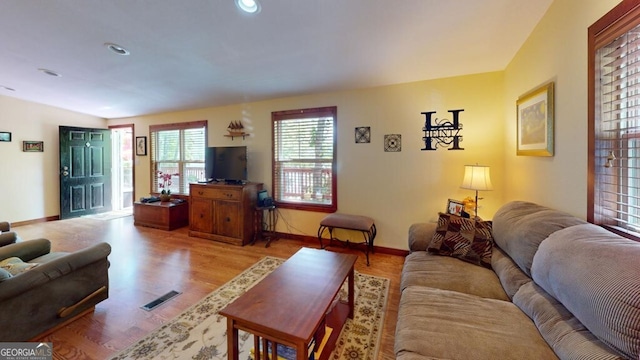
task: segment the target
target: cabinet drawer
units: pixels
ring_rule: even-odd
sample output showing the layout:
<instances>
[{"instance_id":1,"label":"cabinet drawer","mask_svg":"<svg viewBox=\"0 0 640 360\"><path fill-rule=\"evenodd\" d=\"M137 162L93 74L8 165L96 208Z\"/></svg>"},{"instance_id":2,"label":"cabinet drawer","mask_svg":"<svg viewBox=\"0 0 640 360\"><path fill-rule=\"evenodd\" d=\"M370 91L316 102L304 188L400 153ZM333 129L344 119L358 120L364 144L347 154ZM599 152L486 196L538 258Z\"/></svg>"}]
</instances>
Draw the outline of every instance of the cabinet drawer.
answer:
<instances>
[{"instance_id":1,"label":"cabinet drawer","mask_svg":"<svg viewBox=\"0 0 640 360\"><path fill-rule=\"evenodd\" d=\"M235 200L239 201L241 199L242 191L241 189L229 189L209 188L199 187L194 189L193 193L191 193L191 196L198 197L204 197L210 199L231 200Z\"/></svg>"}]
</instances>

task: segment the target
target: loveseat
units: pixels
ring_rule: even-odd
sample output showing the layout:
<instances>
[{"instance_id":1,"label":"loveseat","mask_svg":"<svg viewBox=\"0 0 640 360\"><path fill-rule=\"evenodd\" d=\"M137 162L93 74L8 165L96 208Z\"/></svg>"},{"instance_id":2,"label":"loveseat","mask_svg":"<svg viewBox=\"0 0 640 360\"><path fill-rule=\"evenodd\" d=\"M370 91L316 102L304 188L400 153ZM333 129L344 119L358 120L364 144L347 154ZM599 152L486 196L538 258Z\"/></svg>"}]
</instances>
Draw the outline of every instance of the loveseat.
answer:
<instances>
[{"instance_id":1,"label":"loveseat","mask_svg":"<svg viewBox=\"0 0 640 360\"><path fill-rule=\"evenodd\" d=\"M640 359L640 243L625 238L565 213L528 202L516 201L504 205L496 213L492 222L480 222L491 229L490 263L483 266L480 236L475 233L481 228L468 220L454 219L458 226L452 226L442 214L437 224L423 223L412 225L409 230L410 254L406 257L401 280L401 295L395 341L395 358L404 360L431 359ZM462 235L469 241L471 252L479 256L465 257L464 245L454 246L451 255L442 255L434 246L442 236L452 238Z\"/></svg>"},{"instance_id":2,"label":"loveseat","mask_svg":"<svg viewBox=\"0 0 640 360\"><path fill-rule=\"evenodd\" d=\"M107 257L112 250L108 243L100 243L72 253L62 252L51 252L51 242L45 239L35 239L7 245L0 247L0 324L0 341L28 341L56 327L66 323L94 308L96 304L108 298L108 271L109 263Z\"/></svg>"}]
</instances>

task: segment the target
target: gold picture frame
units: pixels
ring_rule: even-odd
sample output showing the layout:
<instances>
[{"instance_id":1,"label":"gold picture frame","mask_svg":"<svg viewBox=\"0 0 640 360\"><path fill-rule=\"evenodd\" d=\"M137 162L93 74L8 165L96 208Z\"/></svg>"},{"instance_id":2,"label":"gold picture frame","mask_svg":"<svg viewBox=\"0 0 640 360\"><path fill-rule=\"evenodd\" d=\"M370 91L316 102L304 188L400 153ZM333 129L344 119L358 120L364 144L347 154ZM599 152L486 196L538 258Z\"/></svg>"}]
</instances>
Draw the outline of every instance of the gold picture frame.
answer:
<instances>
[{"instance_id":1,"label":"gold picture frame","mask_svg":"<svg viewBox=\"0 0 640 360\"><path fill-rule=\"evenodd\" d=\"M464 211L465 207L464 203L461 201L452 199L448 199L447 208L446 212L453 215L462 216L462 212Z\"/></svg>"},{"instance_id":2,"label":"gold picture frame","mask_svg":"<svg viewBox=\"0 0 640 360\"><path fill-rule=\"evenodd\" d=\"M554 83L550 82L518 98L516 103L517 115L517 155L532 156L554 156Z\"/></svg>"}]
</instances>

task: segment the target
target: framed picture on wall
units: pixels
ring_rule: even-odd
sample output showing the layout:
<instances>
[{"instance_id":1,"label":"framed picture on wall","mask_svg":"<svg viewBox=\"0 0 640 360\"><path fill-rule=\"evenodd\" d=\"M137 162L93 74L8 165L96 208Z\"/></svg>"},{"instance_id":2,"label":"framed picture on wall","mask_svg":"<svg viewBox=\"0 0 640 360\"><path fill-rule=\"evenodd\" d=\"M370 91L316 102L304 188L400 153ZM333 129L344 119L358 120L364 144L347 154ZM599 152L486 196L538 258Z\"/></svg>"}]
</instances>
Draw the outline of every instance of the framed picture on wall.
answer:
<instances>
[{"instance_id":1,"label":"framed picture on wall","mask_svg":"<svg viewBox=\"0 0 640 360\"><path fill-rule=\"evenodd\" d=\"M11 132L0 132L0 142L11 142L12 135Z\"/></svg>"},{"instance_id":2,"label":"framed picture on wall","mask_svg":"<svg viewBox=\"0 0 640 360\"><path fill-rule=\"evenodd\" d=\"M517 155L534 156L554 156L554 83L551 82L536 89L518 98L516 105L517 109Z\"/></svg>"},{"instance_id":3,"label":"framed picture on wall","mask_svg":"<svg viewBox=\"0 0 640 360\"><path fill-rule=\"evenodd\" d=\"M137 136L136 139L136 155L139 156L146 156L147 154L147 137L145 136Z\"/></svg>"},{"instance_id":4,"label":"framed picture on wall","mask_svg":"<svg viewBox=\"0 0 640 360\"><path fill-rule=\"evenodd\" d=\"M44 151L43 146L43 141L23 141L23 152L42 152Z\"/></svg>"}]
</instances>

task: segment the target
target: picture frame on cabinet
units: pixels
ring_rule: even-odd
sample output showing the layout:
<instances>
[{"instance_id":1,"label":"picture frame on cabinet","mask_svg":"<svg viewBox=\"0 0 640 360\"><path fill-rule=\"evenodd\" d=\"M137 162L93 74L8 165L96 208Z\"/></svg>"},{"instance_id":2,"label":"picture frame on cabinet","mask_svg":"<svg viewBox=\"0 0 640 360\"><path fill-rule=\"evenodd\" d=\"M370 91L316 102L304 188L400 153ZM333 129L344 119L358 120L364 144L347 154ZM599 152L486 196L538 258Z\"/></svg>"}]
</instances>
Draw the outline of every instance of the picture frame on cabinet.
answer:
<instances>
[{"instance_id":1,"label":"picture frame on cabinet","mask_svg":"<svg viewBox=\"0 0 640 360\"><path fill-rule=\"evenodd\" d=\"M517 155L522 156L554 156L554 83L550 82L531 91L518 98L516 103L517 115Z\"/></svg>"}]
</instances>

